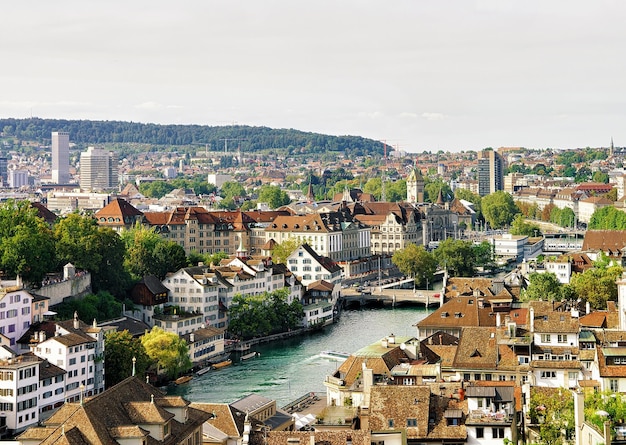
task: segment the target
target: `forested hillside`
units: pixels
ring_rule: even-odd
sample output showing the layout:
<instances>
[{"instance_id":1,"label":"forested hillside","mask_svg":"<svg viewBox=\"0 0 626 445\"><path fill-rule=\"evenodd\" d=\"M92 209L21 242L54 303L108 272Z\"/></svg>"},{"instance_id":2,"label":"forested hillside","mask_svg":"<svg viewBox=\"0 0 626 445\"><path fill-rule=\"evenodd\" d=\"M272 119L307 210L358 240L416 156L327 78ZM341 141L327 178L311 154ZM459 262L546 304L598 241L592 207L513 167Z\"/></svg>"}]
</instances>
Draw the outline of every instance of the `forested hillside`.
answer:
<instances>
[{"instance_id":1,"label":"forested hillside","mask_svg":"<svg viewBox=\"0 0 626 445\"><path fill-rule=\"evenodd\" d=\"M49 145L52 131L66 131L70 133L70 139L73 143L82 144L131 143L160 145L164 146L207 145L214 150L219 150L227 144L233 148L240 147L247 152L269 149L286 149L290 154L311 153L323 153L329 151L344 152L349 155L383 154L385 148L381 142L354 136L333 136L304 132L292 129L273 129L265 127L254 127L238 125L230 126L172 125L145 124L132 122L42 119L38 118L20 119L0 119L0 129L5 137L10 137L20 140L36 141L45 145Z\"/></svg>"}]
</instances>

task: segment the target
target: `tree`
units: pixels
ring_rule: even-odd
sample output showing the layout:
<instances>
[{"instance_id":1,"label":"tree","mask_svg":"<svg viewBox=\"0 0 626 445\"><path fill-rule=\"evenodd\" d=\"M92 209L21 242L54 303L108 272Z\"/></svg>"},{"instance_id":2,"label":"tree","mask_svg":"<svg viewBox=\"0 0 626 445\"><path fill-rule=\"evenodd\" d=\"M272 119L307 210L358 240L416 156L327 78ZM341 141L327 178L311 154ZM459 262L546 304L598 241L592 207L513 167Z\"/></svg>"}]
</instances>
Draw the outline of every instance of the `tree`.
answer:
<instances>
[{"instance_id":1,"label":"tree","mask_svg":"<svg viewBox=\"0 0 626 445\"><path fill-rule=\"evenodd\" d=\"M451 201L451 198L453 195L449 185L440 179L430 180L426 178L424 187L425 193L425 200L434 204L437 200L440 192L440 190L444 201Z\"/></svg>"},{"instance_id":2,"label":"tree","mask_svg":"<svg viewBox=\"0 0 626 445\"><path fill-rule=\"evenodd\" d=\"M124 267L134 279L139 279L147 275L154 275L160 279L164 278L167 272L173 272L187 265L187 260L183 247L174 242L162 239L153 229L144 227L138 224L122 233L122 239L126 247L126 251L124 261Z\"/></svg>"},{"instance_id":3,"label":"tree","mask_svg":"<svg viewBox=\"0 0 626 445\"><path fill-rule=\"evenodd\" d=\"M233 181L229 181L222 184L221 189L221 195L225 200L232 199L236 197L241 197L246 196L246 192L243 186L238 182Z\"/></svg>"},{"instance_id":4,"label":"tree","mask_svg":"<svg viewBox=\"0 0 626 445\"><path fill-rule=\"evenodd\" d=\"M106 372L105 377L106 387L108 388L118 383L128 377L132 375L133 363L133 357L135 360L135 375L140 376L144 375L151 363L151 359L147 354L140 340L132 336L128 330L120 331L114 331L112 330L105 333L105 364Z\"/></svg>"},{"instance_id":5,"label":"tree","mask_svg":"<svg viewBox=\"0 0 626 445\"><path fill-rule=\"evenodd\" d=\"M481 203L483 216L492 229L502 228L509 225L513 220L516 214L519 212L510 194L503 191L497 191L483 197Z\"/></svg>"},{"instance_id":6,"label":"tree","mask_svg":"<svg viewBox=\"0 0 626 445\"><path fill-rule=\"evenodd\" d=\"M434 250L434 255L437 260L440 267L446 269L451 276L461 276L470 277L474 275L476 262L475 261L475 253L472 242L449 238L439 243L441 244Z\"/></svg>"},{"instance_id":7,"label":"tree","mask_svg":"<svg viewBox=\"0 0 626 445\"><path fill-rule=\"evenodd\" d=\"M96 294L88 294L83 298L66 300L56 306L55 310L59 319L71 319L76 311L80 319L89 321L94 320L108 320L119 317L122 312L122 303L116 300L114 296L105 291L101 291Z\"/></svg>"},{"instance_id":8,"label":"tree","mask_svg":"<svg viewBox=\"0 0 626 445\"><path fill-rule=\"evenodd\" d=\"M281 264L286 264L288 258L296 249L302 245L302 241L292 237L287 239L282 242L275 245L272 251L272 259L274 263Z\"/></svg>"},{"instance_id":9,"label":"tree","mask_svg":"<svg viewBox=\"0 0 626 445\"><path fill-rule=\"evenodd\" d=\"M530 407L530 412L531 422L539 425L539 431L540 443L548 445L557 445L563 443L564 435L566 440L573 437L576 426L574 420L574 404L572 392L564 388L551 388L531 386Z\"/></svg>"},{"instance_id":10,"label":"tree","mask_svg":"<svg viewBox=\"0 0 626 445\"><path fill-rule=\"evenodd\" d=\"M569 296L569 293L563 284L559 282L557 276L553 273L540 273L534 272L529 275L529 286L523 293L524 298L530 300L553 301L560 301Z\"/></svg>"},{"instance_id":11,"label":"tree","mask_svg":"<svg viewBox=\"0 0 626 445\"><path fill-rule=\"evenodd\" d=\"M270 208L275 209L281 206L289 204L291 200L290 199L286 192L284 192L281 188L277 186L268 185L264 185L259 189L258 196L258 202L267 202Z\"/></svg>"},{"instance_id":12,"label":"tree","mask_svg":"<svg viewBox=\"0 0 626 445\"><path fill-rule=\"evenodd\" d=\"M518 214L513 221L509 232L513 235L534 236L541 235L541 231L540 227L536 224L528 223L521 214Z\"/></svg>"},{"instance_id":13,"label":"tree","mask_svg":"<svg viewBox=\"0 0 626 445\"><path fill-rule=\"evenodd\" d=\"M155 326L141 338L141 342L148 356L157 363L159 369L163 369L169 378L174 378L190 369L192 365L188 355L188 346L184 339L172 332L167 332L160 328Z\"/></svg>"},{"instance_id":14,"label":"tree","mask_svg":"<svg viewBox=\"0 0 626 445\"><path fill-rule=\"evenodd\" d=\"M37 210L31 206L29 201L20 201L8 200L0 206L0 267L9 275L14 277L18 275L35 287L39 287L46 273L56 265L56 258L53 234L43 219L37 215Z\"/></svg>"},{"instance_id":15,"label":"tree","mask_svg":"<svg viewBox=\"0 0 626 445\"><path fill-rule=\"evenodd\" d=\"M414 278L416 286L422 286L428 282L432 283L437 267L437 261L432 253L428 252L423 245L418 246L411 243L404 248L395 252L392 257L392 262L403 274Z\"/></svg>"},{"instance_id":16,"label":"tree","mask_svg":"<svg viewBox=\"0 0 626 445\"><path fill-rule=\"evenodd\" d=\"M626 229L626 212L619 210L613 206L608 206L599 209L594 212L591 217L588 225L588 229L601 230L622 230Z\"/></svg>"},{"instance_id":17,"label":"tree","mask_svg":"<svg viewBox=\"0 0 626 445\"><path fill-rule=\"evenodd\" d=\"M621 266L604 267L594 267L583 272L573 274L570 281L570 285L574 292L574 296L584 301L588 301L593 309L606 309L606 301L617 301L617 287L616 280L621 276L622 272Z\"/></svg>"}]
</instances>

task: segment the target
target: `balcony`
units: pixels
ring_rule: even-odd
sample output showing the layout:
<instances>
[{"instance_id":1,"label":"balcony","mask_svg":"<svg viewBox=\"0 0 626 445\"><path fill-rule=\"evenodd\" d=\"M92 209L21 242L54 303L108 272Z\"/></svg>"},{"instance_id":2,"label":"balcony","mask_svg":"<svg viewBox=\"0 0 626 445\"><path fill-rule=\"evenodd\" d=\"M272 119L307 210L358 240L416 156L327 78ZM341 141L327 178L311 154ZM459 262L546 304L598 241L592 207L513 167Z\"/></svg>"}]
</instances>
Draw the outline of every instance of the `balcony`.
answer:
<instances>
[{"instance_id":1,"label":"balcony","mask_svg":"<svg viewBox=\"0 0 626 445\"><path fill-rule=\"evenodd\" d=\"M484 409L479 409L477 410L471 410L466 420L466 425L485 424L499 424L501 425L506 424L510 425L512 421L511 417L507 412L501 411L496 412Z\"/></svg>"}]
</instances>

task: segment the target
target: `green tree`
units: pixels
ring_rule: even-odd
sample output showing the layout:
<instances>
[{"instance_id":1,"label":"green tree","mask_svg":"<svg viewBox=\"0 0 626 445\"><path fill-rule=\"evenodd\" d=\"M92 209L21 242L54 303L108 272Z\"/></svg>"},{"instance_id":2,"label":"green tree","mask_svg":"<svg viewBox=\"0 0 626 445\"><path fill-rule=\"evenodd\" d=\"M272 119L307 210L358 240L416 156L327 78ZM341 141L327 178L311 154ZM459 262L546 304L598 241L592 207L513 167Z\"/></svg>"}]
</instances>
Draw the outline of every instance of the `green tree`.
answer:
<instances>
[{"instance_id":1,"label":"green tree","mask_svg":"<svg viewBox=\"0 0 626 445\"><path fill-rule=\"evenodd\" d=\"M442 197L445 202L451 201L453 194L448 184L442 180L438 178L433 180L425 177L425 183L424 187L425 193L425 200L428 202L435 203L437 200L441 190Z\"/></svg>"},{"instance_id":2,"label":"green tree","mask_svg":"<svg viewBox=\"0 0 626 445\"><path fill-rule=\"evenodd\" d=\"M289 204L291 200L290 199L286 192L284 192L281 188L277 186L268 185L264 185L259 189L258 196L258 202L267 202L270 208L275 209L281 206Z\"/></svg>"},{"instance_id":3,"label":"green tree","mask_svg":"<svg viewBox=\"0 0 626 445\"><path fill-rule=\"evenodd\" d=\"M246 192L243 186L238 182L233 181L229 181L222 184L221 189L221 195L225 200L232 199L236 197L246 197Z\"/></svg>"},{"instance_id":4,"label":"green tree","mask_svg":"<svg viewBox=\"0 0 626 445\"><path fill-rule=\"evenodd\" d=\"M167 332L156 326L150 331L141 337L141 342L148 356L157 363L159 369L163 370L169 378L174 378L190 369L192 365L188 355L188 346L184 339L172 332Z\"/></svg>"},{"instance_id":5,"label":"green tree","mask_svg":"<svg viewBox=\"0 0 626 445\"><path fill-rule=\"evenodd\" d=\"M540 443L548 445L559 445L563 443L564 439L568 440L574 437L575 431L573 394L570 390L563 388L551 388L531 386L530 411L531 422L540 424L539 431Z\"/></svg>"},{"instance_id":6,"label":"green tree","mask_svg":"<svg viewBox=\"0 0 626 445\"><path fill-rule=\"evenodd\" d=\"M129 230L122 232L122 239L126 248L126 252L124 260L124 267L132 277L136 280L148 275L154 275L160 279L164 278L167 272L173 272L187 265L187 259L183 248L176 243L162 238L151 228L147 228L138 224Z\"/></svg>"},{"instance_id":7,"label":"green tree","mask_svg":"<svg viewBox=\"0 0 626 445\"><path fill-rule=\"evenodd\" d=\"M529 300L552 301L560 301L568 297L570 293L562 283L560 283L557 277L554 273L540 273L534 272L529 275L529 284L527 289L523 291L523 298Z\"/></svg>"},{"instance_id":8,"label":"green tree","mask_svg":"<svg viewBox=\"0 0 626 445\"><path fill-rule=\"evenodd\" d=\"M404 274L415 279L415 286L422 286L428 282L432 283L437 267L437 261L432 253L428 252L423 245L418 246L411 243L403 249L395 251L392 257L393 264Z\"/></svg>"},{"instance_id":9,"label":"green tree","mask_svg":"<svg viewBox=\"0 0 626 445\"><path fill-rule=\"evenodd\" d=\"M472 246L474 259L475 259L475 265L484 267L487 266L491 266L493 263L493 245L488 241L482 241L480 244Z\"/></svg>"},{"instance_id":10,"label":"green tree","mask_svg":"<svg viewBox=\"0 0 626 445\"><path fill-rule=\"evenodd\" d=\"M119 317L122 312L122 303L116 300L115 297L106 291L101 291L96 294L89 294L82 298L72 299L61 303L56 306L55 310L59 319L71 319L76 311L80 319L89 321L96 320L108 320Z\"/></svg>"},{"instance_id":11,"label":"green tree","mask_svg":"<svg viewBox=\"0 0 626 445\"><path fill-rule=\"evenodd\" d=\"M597 172L594 172L591 179L593 182L602 183L608 184L609 180L609 175L606 173L599 171L595 171Z\"/></svg>"},{"instance_id":12,"label":"green tree","mask_svg":"<svg viewBox=\"0 0 626 445\"><path fill-rule=\"evenodd\" d=\"M599 209L594 212L591 217L588 225L588 229L593 230L626 230L626 212L618 209L612 206L608 206Z\"/></svg>"},{"instance_id":13,"label":"green tree","mask_svg":"<svg viewBox=\"0 0 626 445\"><path fill-rule=\"evenodd\" d=\"M481 201L482 211L485 221L489 224L491 228L496 229L502 228L509 225L513 220L515 216L519 211L515 204L511 195L503 191L498 191L491 194L484 196Z\"/></svg>"},{"instance_id":14,"label":"green tree","mask_svg":"<svg viewBox=\"0 0 626 445\"><path fill-rule=\"evenodd\" d=\"M139 376L143 376L151 363L151 359L147 354L140 340L132 336L127 329L123 331L107 331L105 334L105 366L106 370L105 379L106 387L108 388L120 382L126 378L132 375L133 361L133 357L135 360L135 375Z\"/></svg>"},{"instance_id":15,"label":"green tree","mask_svg":"<svg viewBox=\"0 0 626 445\"><path fill-rule=\"evenodd\" d=\"M287 239L282 242L275 245L272 251L272 261L278 264L286 264L288 258L302 243L301 241L292 237Z\"/></svg>"},{"instance_id":16,"label":"green tree","mask_svg":"<svg viewBox=\"0 0 626 445\"><path fill-rule=\"evenodd\" d=\"M55 247L53 234L43 219L37 215L37 210L31 206L29 201L20 201L8 200L0 206L0 268L10 276L20 276L35 287L39 287L44 276L56 263Z\"/></svg>"},{"instance_id":17,"label":"green tree","mask_svg":"<svg viewBox=\"0 0 626 445\"><path fill-rule=\"evenodd\" d=\"M513 235L522 235L531 237L533 236L537 236L542 234L540 227L536 224L526 222L524 218L521 214L517 214L511 225L509 232Z\"/></svg>"},{"instance_id":18,"label":"green tree","mask_svg":"<svg viewBox=\"0 0 626 445\"><path fill-rule=\"evenodd\" d=\"M149 182L144 182L140 183L139 188L139 192L145 196L158 199L161 198L176 188L172 183L164 181L151 181Z\"/></svg>"},{"instance_id":19,"label":"green tree","mask_svg":"<svg viewBox=\"0 0 626 445\"><path fill-rule=\"evenodd\" d=\"M469 241L459 240L448 238L440 243L433 253L438 262L439 267L446 269L451 276L459 276L470 277L474 275L476 262L475 259L475 253L473 243Z\"/></svg>"},{"instance_id":20,"label":"green tree","mask_svg":"<svg viewBox=\"0 0 626 445\"><path fill-rule=\"evenodd\" d=\"M622 266L612 266L610 267L594 267L583 272L573 274L570 281L570 285L574 292L574 296L584 301L588 301L591 307L595 309L605 310L607 301L617 301L617 286L616 281L622 274Z\"/></svg>"}]
</instances>

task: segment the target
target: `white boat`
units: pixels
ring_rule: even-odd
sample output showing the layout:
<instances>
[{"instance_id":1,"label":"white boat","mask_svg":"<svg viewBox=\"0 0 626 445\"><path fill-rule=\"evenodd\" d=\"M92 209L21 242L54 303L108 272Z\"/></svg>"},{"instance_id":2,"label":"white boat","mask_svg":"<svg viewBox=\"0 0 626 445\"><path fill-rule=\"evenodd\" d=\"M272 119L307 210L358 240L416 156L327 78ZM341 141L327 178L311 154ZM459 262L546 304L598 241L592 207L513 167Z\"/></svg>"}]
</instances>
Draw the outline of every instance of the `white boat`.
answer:
<instances>
[{"instance_id":1,"label":"white boat","mask_svg":"<svg viewBox=\"0 0 626 445\"><path fill-rule=\"evenodd\" d=\"M255 357L259 354L255 351L251 351L253 352L250 352L241 356L240 360L242 361L250 359Z\"/></svg>"},{"instance_id":2,"label":"white boat","mask_svg":"<svg viewBox=\"0 0 626 445\"><path fill-rule=\"evenodd\" d=\"M321 357L333 360L340 360L342 361L350 357L349 353L335 351L329 350L322 350L320 354Z\"/></svg>"},{"instance_id":3,"label":"white boat","mask_svg":"<svg viewBox=\"0 0 626 445\"><path fill-rule=\"evenodd\" d=\"M212 369L211 365L206 367L202 368L195 373L197 374L195 375L200 376L206 373Z\"/></svg>"}]
</instances>

